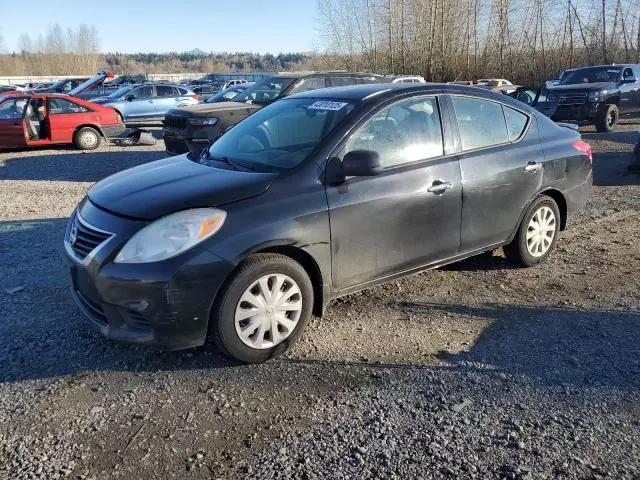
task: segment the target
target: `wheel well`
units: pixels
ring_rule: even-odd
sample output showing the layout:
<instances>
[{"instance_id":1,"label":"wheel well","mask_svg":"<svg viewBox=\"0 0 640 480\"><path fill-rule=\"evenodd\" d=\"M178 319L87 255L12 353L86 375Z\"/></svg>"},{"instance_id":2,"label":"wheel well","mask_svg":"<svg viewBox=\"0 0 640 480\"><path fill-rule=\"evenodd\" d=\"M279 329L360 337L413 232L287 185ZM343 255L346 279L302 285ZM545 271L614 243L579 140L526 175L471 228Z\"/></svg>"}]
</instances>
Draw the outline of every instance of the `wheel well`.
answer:
<instances>
[{"instance_id":1,"label":"wheel well","mask_svg":"<svg viewBox=\"0 0 640 480\"><path fill-rule=\"evenodd\" d=\"M619 104L619 97L615 96L614 96L605 100L604 104L615 104L617 107Z\"/></svg>"},{"instance_id":2,"label":"wheel well","mask_svg":"<svg viewBox=\"0 0 640 480\"><path fill-rule=\"evenodd\" d=\"M567 223L567 218L568 212L566 200L562 193L557 190L550 189L545 191L541 192L541 195L545 195L553 198L558 206L560 213L561 219L560 226L560 230L565 230Z\"/></svg>"},{"instance_id":3,"label":"wheel well","mask_svg":"<svg viewBox=\"0 0 640 480\"><path fill-rule=\"evenodd\" d=\"M314 258L305 251L295 247L285 245L283 246L276 246L267 248L253 253L274 253L286 256L294 260L304 268L312 283L314 292L314 297L313 314L321 317L323 309L323 282L321 272Z\"/></svg>"},{"instance_id":4,"label":"wheel well","mask_svg":"<svg viewBox=\"0 0 640 480\"><path fill-rule=\"evenodd\" d=\"M104 134L98 126L91 124L84 124L76 127L74 131L74 137L77 132L83 128L87 127L95 130L104 138L105 138Z\"/></svg>"}]
</instances>

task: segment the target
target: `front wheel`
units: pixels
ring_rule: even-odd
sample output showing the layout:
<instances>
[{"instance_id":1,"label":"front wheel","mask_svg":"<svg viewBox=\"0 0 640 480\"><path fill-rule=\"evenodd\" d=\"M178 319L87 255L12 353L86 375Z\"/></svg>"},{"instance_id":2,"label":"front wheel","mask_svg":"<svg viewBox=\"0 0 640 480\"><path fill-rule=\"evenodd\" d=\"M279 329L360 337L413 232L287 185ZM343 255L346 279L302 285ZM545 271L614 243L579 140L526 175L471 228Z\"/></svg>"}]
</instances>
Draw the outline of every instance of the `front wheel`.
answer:
<instances>
[{"instance_id":1,"label":"front wheel","mask_svg":"<svg viewBox=\"0 0 640 480\"><path fill-rule=\"evenodd\" d=\"M554 247L559 234L560 226L560 214L556 202L550 197L543 195L535 200L526 211L515 237L509 244L503 247L504 252L508 259L519 266L530 267L542 262L549 256Z\"/></svg>"},{"instance_id":2,"label":"front wheel","mask_svg":"<svg viewBox=\"0 0 640 480\"><path fill-rule=\"evenodd\" d=\"M313 301L313 287L308 275L302 266L288 257L277 254L256 254L248 258L227 281L223 287L212 311L210 332L221 351L244 363L260 363L283 353L298 339L311 316Z\"/></svg>"},{"instance_id":3,"label":"front wheel","mask_svg":"<svg viewBox=\"0 0 640 480\"><path fill-rule=\"evenodd\" d=\"M607 105L603 105L599 112L595 122L596 129L600 132L608 132L612 131L615 127L618 121L619 117L619 112L618 107L614 104Z\"/></svg>"}]
</instances>

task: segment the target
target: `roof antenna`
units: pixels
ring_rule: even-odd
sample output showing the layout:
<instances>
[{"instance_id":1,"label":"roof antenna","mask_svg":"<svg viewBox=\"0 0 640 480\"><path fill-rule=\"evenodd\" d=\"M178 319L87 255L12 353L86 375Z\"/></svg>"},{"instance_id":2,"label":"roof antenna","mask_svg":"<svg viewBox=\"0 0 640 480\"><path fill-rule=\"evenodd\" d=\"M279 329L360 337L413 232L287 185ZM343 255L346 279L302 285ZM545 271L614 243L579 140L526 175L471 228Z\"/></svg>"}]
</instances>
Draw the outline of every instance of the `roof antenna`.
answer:
<instances>
[{"instance_id":1,"label":"roof antenna","mask_svg":"<svg viewBox=\"0 0 640 480\"><path fill-rule=\"evenodd\" d=\"M447 84L452 84L456 82L459 78L460 77L462 72L460 72L455 78L453 81L447 82Z\"/></svg>"}]
</instances>

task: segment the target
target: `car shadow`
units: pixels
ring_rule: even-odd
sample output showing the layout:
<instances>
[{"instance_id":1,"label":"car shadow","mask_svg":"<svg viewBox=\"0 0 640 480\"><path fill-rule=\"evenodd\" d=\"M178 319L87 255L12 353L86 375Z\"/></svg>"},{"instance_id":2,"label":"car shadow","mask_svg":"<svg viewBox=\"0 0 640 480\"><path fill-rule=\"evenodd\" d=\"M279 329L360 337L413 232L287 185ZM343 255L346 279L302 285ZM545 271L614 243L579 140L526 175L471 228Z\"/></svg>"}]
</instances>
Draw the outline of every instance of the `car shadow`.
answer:
<instances>
[{"instance_id":1,"label":"car shadow","mask_svg":"<svg viewBox=\"0 0 640 480\"><path fill-rule=\"evenodd\" d=\"M86 182L95 182L115 173L138 165L165 158L166 154L161 151L139 151L134 149L106 152L72 152L65 154L32 155L27 157L19 156L12 158L11 153L5 154L5 160L0 163L0 180L44 180Z\"/></svg>"},{"instance_id":2,"label":"car shadow","mask_svg":"<svg viewBox=\"0 0 640 480\"><path fill-rule=\"evenodd\" d=\"M396 306L414 315L427 314L432 315L438 312L470 317L481 317L491 320L490 324L467 350L456 354L443 352L438 356L443 361L460 366L497 369L502 372L521 375L550 384L638 389L640 382L640 312L626 311L591 310L502 304L484 304L476 306L411 302L401 302Z\"/></svg>"},{"instance_id":3,"label":"car shadow","mask_svg":"<svg viewBox=\"0 0 640 480\"><path fill-rule=\"evenodd\" d=\"M440 267L441 270L452 271L483 271L506 270L510 270L518 268L511 262L504 257L495 255L491 251L482 254L466 258L466 259Z\"/></svg>"},{"instance_id":4,"label":"car shadow","mask_svg":"<svg viewBox=\"0 0 640 480\"><path fill-rule=\"evenodd\" d=\"M71 298L63 256L63 240L67 218L30 220L0 221L0 332L0 382L47 378L91 372L112 370L138 372L165 370L208 369L238 365L222 355L211 345L185 351L168 352L158 348L138 346L111 341L96 333L80 312Z\"/></svg>"},{"instance_id":5,"label":"car shadow","mask_svg":"<svg viewBox=\"0 0 640 480\"><path fill-rule=\"evenodd\" d=\"M640 185L640 176L635 174L629 173L629 167L635 160L632 152L603 152L603 153L593 153L593 185L599 186Z\"/></svg>"},{"instance_id":6,"label":"car shadow","mask_svg":"<svg viewBox=\"0 0 640 480\"><path fill-rule=\"evenodd\" d=\"M638 140L638 133L635 131L615 131L613 132L581 132L583 139L587 141L594 140L603 141L625 145L635 145Z\"/></svg>"}]
</instances>

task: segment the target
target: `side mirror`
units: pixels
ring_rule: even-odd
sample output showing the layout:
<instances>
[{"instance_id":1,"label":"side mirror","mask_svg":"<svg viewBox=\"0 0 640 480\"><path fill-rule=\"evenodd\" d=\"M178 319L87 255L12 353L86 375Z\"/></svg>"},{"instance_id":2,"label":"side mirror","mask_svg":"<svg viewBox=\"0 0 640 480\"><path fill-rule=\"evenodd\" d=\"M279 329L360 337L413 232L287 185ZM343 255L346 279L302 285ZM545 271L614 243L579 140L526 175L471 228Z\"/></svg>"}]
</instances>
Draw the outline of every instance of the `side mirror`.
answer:
<instances>
[{"instance_id":1,"label":"side mirror","mask_svg":"<svg viewBox=\"0 0 640 480\"><path fill-rule=\"evenodd\" d=\"M132 102L131 101L135 100L136 97L134 95L130 95L126 97L126 101Z\"/></svg>"},{"instance_id":2,"label":"side mirror","mask_svg":"<svg viewBox=\"0 0 640 480\"><path fill-rule=\"evenodd\" d=\"M637 81L637 77L633 76L623 77L622 82L624 84L636 83Z\"/></svg>"},{"instance_id":3,"label":"side mirror","mask_svg":"<svg viewBox=\"0 0 640 480\"><path fill-rule=\"evenodd\" d=\"M380 174L383 170L378 153L370 150L355 150L346 154L343 159L342 164L343 175L346 177L351 176L374 176Z\"/></svg>"}]
</instances>

